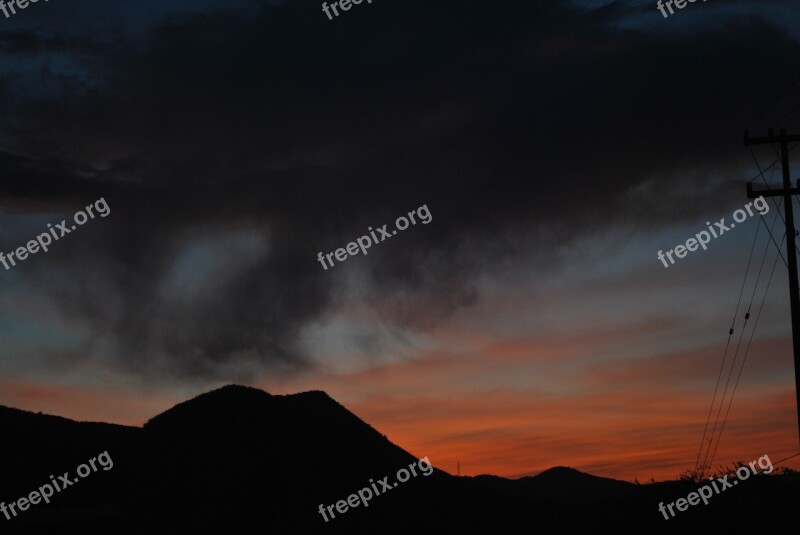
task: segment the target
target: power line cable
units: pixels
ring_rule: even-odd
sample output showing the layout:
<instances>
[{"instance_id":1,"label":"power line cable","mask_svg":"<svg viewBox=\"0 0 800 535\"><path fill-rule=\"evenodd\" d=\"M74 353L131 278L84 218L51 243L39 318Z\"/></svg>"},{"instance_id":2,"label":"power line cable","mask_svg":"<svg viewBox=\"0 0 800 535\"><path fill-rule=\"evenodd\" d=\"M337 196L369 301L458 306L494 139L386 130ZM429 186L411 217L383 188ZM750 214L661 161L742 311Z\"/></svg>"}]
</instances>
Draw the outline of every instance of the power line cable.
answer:
<instances>
[{"instance_id":1,"label":"power line cable","mask_svg":"<svg viewBox=\"0 0 800 535\"><path fill-rule=\"evenodd\" d=\"M799 107L800 107L800 101L798 101L798 103L794 105L791 109L780 118L773 123L770 127L771 128L775 126L777 124L785 119Z\"/></svg>"},{"instance_id":2,"label":"power line cable","mask_svg":"<svg viewBox=\"0 0 800 535\"><path fill-rule=\"evenodd\" d=\"M780 464L778 463L791 459L795 457L800 456L800 452L793 455L775 462L774 465Z\"/></svg>"},{"instance_id":3,"label":"power line cable","mask_svg":"<svg viewBox=\"0 0 800 535\"><path fill-rule=\"evenodd\" d=\"M784 91L765 109L762 112L758 117L747 126L747 129L749 129L773 108L788 92L800 79L800 75L794 79Z\"/></svg>"},{"instance_id":4,"label":"power line cable","mask_svg":"<svg viewBox=\"0 0 800 535\"><path fill-rule=\"evenodd\" d=\"M764 177L764 173L761 169L756 156L751 146L749 148L750 152L757 167L761 171L759 176L762 178L767 189L771 189L769 184ZM780 211L782 197L780 201L775 201L773 197L773 203L776 209L776 213L784 224L785 226L785 220ZM777 243L771 230L766 225L763 215L759 211L759 216L767 229L774 244L777 246ZM785 265L788 267L788 264L784 258L780 247L776 247ZM774 172L774 166L770 177L770 181ZM800 249L796 254L800 255ZM776 161L780 161L779 157Z\"/></svg>"},{"instance_id":5,"label":"power line cable","mask_svg":"<svg viewBox=\"0 0 800 535\"><path fill-rule=\"evenodd\" d=\"M759 224L756 231L751 248L736 307L729 330L729 334L724 352L713 395L702 437L695 465L695 470L700 469L699 462L705 444L708 428L715 403L730 344L732 337L734 333L735 323L749 272L758 235L761 228Z\"/></svg>"},{"instance_id":6,"label":"power line cable","mask_svg":"<svg viewBox=\"0 0 800 535\"><path fill-rule=\"evenodd\" d=\"M750 312L755 295L764 265L769 249L769 244L767 244L764 252L759 270L757 274L756 279L747 312L745 315L744 323L731 364L725 387L715 419L708 445L701 469L704 470L708 467L710 468L710 463L706 464L709 455L713 444L716 430L719 423L720 416L730 384L732 375L735 368L737 359L748 320L750 316ZM777 220L777 216L773 220L773 230ZM767 230L771 232L768 226Z\"/></svg>"},{"instance_id":7,"label":"power line cable","mask_svg":"<svg viewBox=\"0 0 800 535\"><path fill-rule=\"evenodd\" d=\"M782 158L778 157L766 167L765 166L764 171L760 171L760 173L748 181L748 183L752 183L759 178L763 178L763 174L766 170L774 168L777 164L781 163L781 159ZM800 141L791 146L788 150L788 152L792 152L800 143Z\"/></svg>"},{"instance_id":8,"label":"power line cable","mask_svg":"<svg viewBox=\"0 0 800 535\"><path fill-rule=\"evenodd\" d=\"M756 318L744 356L741 364L739 370L731 397L729 401L714 451L711 458L709 465L713 464L713 460L716 455L717 451L730 411L740 379L748 357L751 345L769 289L774 275L778 257L776 255L768 282ZM781 243L782 246L786 238L785 233Z\"/></svg>"}]
</instances>

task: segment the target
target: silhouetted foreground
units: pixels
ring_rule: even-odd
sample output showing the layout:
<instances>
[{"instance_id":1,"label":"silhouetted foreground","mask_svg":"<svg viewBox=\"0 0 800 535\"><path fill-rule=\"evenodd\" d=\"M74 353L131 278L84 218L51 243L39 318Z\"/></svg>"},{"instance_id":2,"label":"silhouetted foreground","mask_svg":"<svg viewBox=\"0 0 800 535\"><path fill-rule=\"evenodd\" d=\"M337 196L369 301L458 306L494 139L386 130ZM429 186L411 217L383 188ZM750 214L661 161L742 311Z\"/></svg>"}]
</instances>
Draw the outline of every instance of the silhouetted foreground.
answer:
<instances>
[{"instance_id":1,"label":"silhouetted foreground","mask_svg":"<svg viewBox=\"0 0 800 535\"><path fill-rule=\"evenodd\" d=\"M784 530L796 533L800 480L797 474L756 477L732 491L717 496L708 506L693 507L666 522L656 507L660 501L671 502L697 488L692 483L674 482L640 485L592 476L567 468L553 468L537 476L514 480L490 476L456 478L437 470L429 477L415 477L364 508L356 508L326 523L318 512L319 504L330 504L416 460L322 392L310 392L288 396L273 396L256 389L230 385L182 403L152 419L142 428L75 421L0 407L2 470L0 477L0 502L12 502L66 471L70 471L96 453L107 450L114 462L114 470L101 471L61 492L48 504L39 504L9 521L0 514L0 533L42 533L66 526L83 533L288 533L409 534L426 526L425 532L490 534L499 533L586 533L604 530L614 533L710 533L736 526L762 533Z\"/></svg>"}]
</instances>

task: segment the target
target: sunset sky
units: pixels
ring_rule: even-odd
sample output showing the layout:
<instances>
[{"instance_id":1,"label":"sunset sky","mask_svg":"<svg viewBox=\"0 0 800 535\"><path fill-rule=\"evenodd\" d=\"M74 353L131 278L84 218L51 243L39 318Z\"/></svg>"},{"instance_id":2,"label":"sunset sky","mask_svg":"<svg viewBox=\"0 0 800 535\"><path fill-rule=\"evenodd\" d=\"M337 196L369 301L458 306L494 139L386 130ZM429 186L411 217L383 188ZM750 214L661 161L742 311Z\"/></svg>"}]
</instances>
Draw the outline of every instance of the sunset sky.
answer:
<instances>
[{"instance_id":1,"label":"sunset sky","mask_svg":"<svg viewBox=\"0 0 800 535\"><path fill-rule=\"evenodd\" d=\"M317 1L197 0L77 1L36 3L0 24L0 251L9 253L102 196L112 210L8 270L0 267L0 404L78 419L137 425L180 401L228 383L248 384L278 395L321 389L400 446L447 472L521 477L559 465L629 481L674 478L695 463L752 244L754 252L729 356L739 340L744 313L755 296L739 356L744 354L777 253L757 215L667 268L656 258L747 203L745 184L776 158L772 147L754 147L756 162L742 142L742 129L763 136L770 125L800 134L800 5L785 0L694 2L665 20L652 1L372 1L329 21ZM716 457L722 464L769 455L773 462L799 452L786 267L779 258ZM425 204L433 217L325 271L316 256L335 250ZM764 175L775 188L781 176L779 166ZM772 202L764 218L771 226L778 210ZM799 457L783 464L800 470Z\"/></svg>"}]
</instances>

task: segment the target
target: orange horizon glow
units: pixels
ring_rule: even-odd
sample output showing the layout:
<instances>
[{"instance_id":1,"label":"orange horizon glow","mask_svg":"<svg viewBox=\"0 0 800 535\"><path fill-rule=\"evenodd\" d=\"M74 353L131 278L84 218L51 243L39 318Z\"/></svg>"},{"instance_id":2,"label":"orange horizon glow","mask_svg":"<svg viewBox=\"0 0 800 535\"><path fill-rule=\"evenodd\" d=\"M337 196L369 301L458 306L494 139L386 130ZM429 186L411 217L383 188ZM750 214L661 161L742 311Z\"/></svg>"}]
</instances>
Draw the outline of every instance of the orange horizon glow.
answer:
<instances>
[{"instance_id":1,"label":"orange horizon glow","mask_svg":"<svg viewBox=\"0 0 800 535\"><path fill-rule=\"evenodd\" d=\"M378 364L357 371L318 371L289 379L260 381L252 385L277 396L321 389L396 444L419 458L427 456L434 466L454 475L459 462L462 475L492 474L512 478L534 475L555 466L567 466L598 476L640 482L674 479L694 465L711 399L707 377L714 375L716 348L703 348L606 361L583 361L580 355L608 338L602 332L589 330L564 345L558 340L518 339L501 343L482 343L477 335L461 337L460 332L438 333L448 340L464 339L474 351L432 349L412 359ZM786 337L759 341L760 361L749 370L758 384L738 391L714 465L755 459L767 453L774 463L797 452L797 426L793 380L778 373L786 369ZM150 389L144 393L137 387L92 388L0 379L0 404L85 421L100 421L137 426L180 402L225 383L184 391ZM797 457L783 464L795 468L800 467ZM704 381L687 381L685 377L702 376ZM504 377L520 377L517 385ZM609 336L619 334L609 328Z\"/></svg>"}]
</instances>

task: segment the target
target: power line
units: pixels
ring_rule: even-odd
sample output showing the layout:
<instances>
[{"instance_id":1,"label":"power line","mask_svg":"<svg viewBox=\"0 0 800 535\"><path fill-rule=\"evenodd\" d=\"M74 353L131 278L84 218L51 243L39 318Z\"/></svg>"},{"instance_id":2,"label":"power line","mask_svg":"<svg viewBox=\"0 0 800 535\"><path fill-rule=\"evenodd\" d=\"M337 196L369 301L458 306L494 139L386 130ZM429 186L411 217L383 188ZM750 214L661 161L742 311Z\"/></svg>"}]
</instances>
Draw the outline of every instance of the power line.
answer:
<instances>
[{"instance_id":1,"label":"power line","mask_svg":"<svg viewBox=\"0 0 800 535\"><path fill-rule=\"evenodd\" d=\"M793 455L775 462L772 464L776 465L780 463L781 462L791 459L795 457L800 456L800 453L797 453Z\"/></svg>"},{"instance_id":2,"label":"power line","mask_svg":"<svg viewBox=\"0 0 800 535\"><path fill-rule=\"evenodd\" d=\"M773 123L770 127L771 128L775 126L777 124L782 121L790 115L799 107L800 107L800 101L798 101L798 103L794 105L791 109L780 118Z\"/></svg>"},{"instance_id":3,"label":"power line","mask_svg":"<svg viewBox=\"0 0 800 535\"><path fill-rule=\"evenodd\" d=\"M734 356L726 383L712 430L705 456L704 456L702 465L699 464L699 455L697 468L703 470L707 467L710 467L710 462L707 466L706 461L711 451L722 408L724 405L727 392L729 388L731 377L736 365L736 362L746 327L752 305L764 265L769 249L769 244L767 244L763 255L761 264L755 280L754 286L745 319ZM772 224L772 229L764 222L765 227L772 238L772 231L777 222L778 216L780 213L780 207L781 199ZM725 364L725 356L723 360L715 389L715 396L719 387L719 383ZM754 242L748 262L748 267L745 276L745 281L749 271L749 267L752 259L752 255L755 244ZM782 257L781 250L780 252L783 241L779 247L776 242L778 253ZM741 301L741 297L744 287L744 281L740 293L739 302ZM729 342L733 332L733 328L729 334ZM736 312L738 315L739 303L737 303ZM701 453L704 442L701 442ZM705 432L704 430L703 441L705 441ZM713 411L713 400L711 410ZM720 440L717 439L717 446ZM726 355L728 348L726 345Z\"/></svg>"},{"instance_id":4,"label":"power line","mask_svg":"<svg viewBox=\"0 0 800 535\"><path fill-rule=\"evenodd\" d=\"M759 178L763 178L763 173L768 169L774 168L777 164L781 162L781 158L778 157L765 168L764 171L760 171L760 173L748 181L748 183L752 183ZM791 153L800 143L796 143L788 149Z\"/></svg>"},{"instance_id":5,"label":"power line","mask_svg":"<svg viewBox=\"0 0 800 535\"><path fill-rule=\"evenodd\" d=\"M699 460L705 444L710 418L714 408L717 394L719 387L731 340L734 333L735 323L749 272L758 235L760 228L760 224L756 231L751 248L743 280L732 321L726 346L723 355L722 361L718 375L712 400L700 444L695 466L695 470L700 469Z\"/></svg>"},{"instance_id":6,"label":"power line","mask_svg":"<svg viewBox=\"0 0 800 535\"><path fill-rule=\"evenodd\" d=\"M736 361L749 314L750 309L760 277L769 247L769 244L766 246L759 271L756 280L745 320L731 367L715 420L702 465L700 464L700 460L706 441L706 437L710 421L710 417L716 404L716 399L726 362L731 340L734 333L735 321L740 306L743 293L746 283L760 227L760 224L755 234L741 288L729 334L719 371L712 400L696 460L695 470L704 470L706 467L706 461L713 445L716 428L719 423L719 417L725 402L725 398ZM778 253L786 265L786 261L783 257L781 250L774 238L773 230L779 216L783 220L780 209L782 203L782 199L775 201L776 207L776 214L773 220L772 228L767 224L763 216L759 213L760 218L777 249ZM759 169L760 173L756 178L761 177L769 188L769 185L764 178L765 171L762 171L755 155L751 147L750 151L756 165ZM775 167L772 164L770 174L771 181Z\"/></svg>"},{"instance_id":7,"label":"power line","mask_svg":"<svg viewBox=\"0 0 800 535\"><path fill-rule=\"evenodd\" d=\"M752 305L753 300L755 295L769 248L769 244L766 246L759 271L756 279L748 310L745 316L745 320L733 358L729 372L712 429L711 434L708 440L708 444L702 465L699 461L706 443L706 437L710 421L710 417L716 404L716 399L720 384L727 360L727 356L734 331L735 321L741 302L741 300L752 260L755 245L758 235L759 226L756 232L749 256L746 270L734 315L734 320L731 325L728 338L720 367L712 401L700 445L695 467L696 470L704 470L706 467L706 461L714 443L714 439L722 410L724 406L731 379L736 363ZM776 246L777 254L781 256L785 264L787 264L781 250L781 245L777 244L772 231L779 216L785 225L785 221L780 210L782 200L773 201L776 209L771 229L760 212L759 213L760 219L768 233L772 241ZM761 178L769 190L769 183L765 177L765 170L760 165L752 147L748 147L754 162L760 173L751 181ZM774 163L781 160L779 158L768 167L770 170L770 182L774 173L775 167ZM716 443L718 447L719 439Z\"/></svg>"},{"instance_id":8,"label":"power line","mask_svg":"<svg viewBox=\"0 0 800 535\"><path fill-rule=\"evenodd\" d=\"M747 126L747 129L749 129L773 108L788 92L800 79L800 75L794 79L784 91L765 109L762 112L758 117Z\"/></svg>"},{"instance_id":9,"label":"power line","mask_svg":"<svg viewBox=\"0 0 800 535\"><path fill-rule=\"evenodd\" d=\"M724 430L741 376L747 360L752 342L760 317L777 265L778 256L776 255L768 282L761 302L744 356L741 363L732 394L730 398L722 424L715 448L710 460L709 465L713 464L714 459ZM785 233L781 243L782 246L786 238ZM756 289L754 287L753 296L755 296Z\"/></svg>"},{"instance_id":10,"label":"power line","mask_svg":"<svg viewBox=\"0 0 800 535\"><path fill-rule=\"evenodd\" d=\"M759 177L761 178L768 190L772 188L764 177L764 171L761 171L760 165L756 156L751 146L748 146L753 159L760 172L759 176L753 179L754 180ZM781 219L785 226L785 221L783 216L780 211L780 206L782 199L777 201L773 199L773 203L776 209L776 213ZM774 236L764 220L763 215L759 212L760 219L765 225L773 242L777 246ZM784 264L788 266L786 259L782 256L781 247L776 247L783 260ZM774 173L774 166L771 166L772 168L770 179L771 180ZM780 156L779 158L775 161L780 161ZM800 251L798 251L797 255L800 255ZM797 146L799 143L794 145ZM773 227L774 229L774 222Z\"/></svg>"},{"instance_id":11,"label":"power line","mask_svg":"<svg viewBox=\"0 0 800 535\"><path fill-rule=\"evenodd\" d=\"M752 147L753 146L748 146L749 151L757 168L760 172L757 178L761 178L765 185L767 189L772 189L769 183L764 177L764 173L765 172L761 171L760 165ZM774 174L775 166L773 165L770 172L770 182ZM778 201L772 199L772 200L775 205L777 209L778 206ZM778 154L778 158L774 161L776 162L780 161L780 157ZM756 179L754 179L749 182L751 182ZM783 221L783 217L781 216L781 217Z\"/></svg>"},{"instance_id":12,"label":"power line","mask_svg":"<svg viewBox=\"0 0 800 535\"><path fill-rule=\"evenodd\" d=\"M764 224L767 229L769 233L773 243L776 247L778 254L788 268L788 264L786 260L783 256L783 254L781 248L777 243L771 231L768 227L766 227L766 223L764 220L763 216L761 216L761 220ZM777 221L777 216L776 219Z\"/></svg>"}]
</instances>

